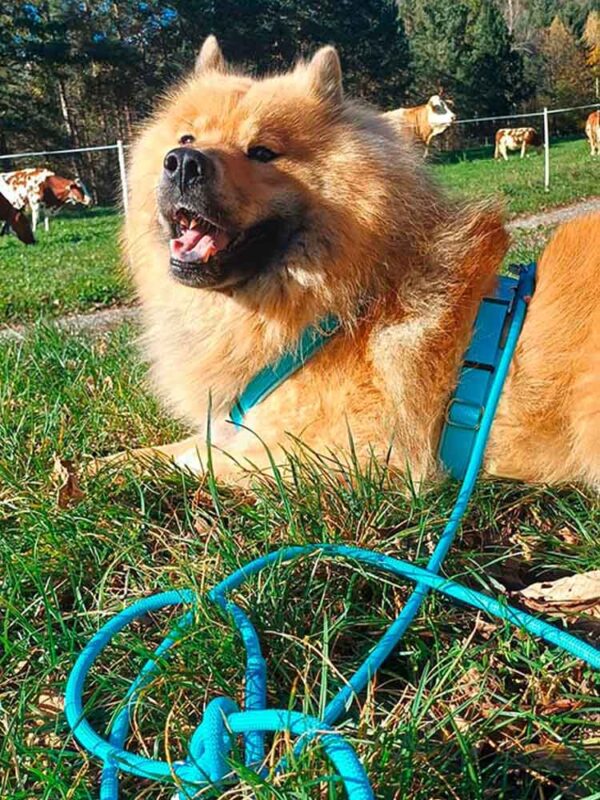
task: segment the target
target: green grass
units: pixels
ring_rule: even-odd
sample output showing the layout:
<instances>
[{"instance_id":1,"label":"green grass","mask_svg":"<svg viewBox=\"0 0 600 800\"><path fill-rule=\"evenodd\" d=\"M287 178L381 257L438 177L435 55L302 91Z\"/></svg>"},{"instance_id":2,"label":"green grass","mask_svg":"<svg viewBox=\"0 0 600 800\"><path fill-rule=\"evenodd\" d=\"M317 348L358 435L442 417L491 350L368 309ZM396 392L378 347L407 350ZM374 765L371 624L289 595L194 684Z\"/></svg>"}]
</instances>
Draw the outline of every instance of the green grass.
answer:
<instances>
[{"instance_id":1,"label":"green grass","mask_svg":"<svg viewBox=\"0 0 600 800\"><path fill-rule=\"evenodd\" d=\"M537 259L546 245L557 226L555 225L548 225L530 229L516 229L511 232L511 244L504 263L505 266L518 263L528 263Z\"/></svg>"},{"instance_id":2,"label":"green grass","mask_svg":"<svg viewBox=\"0 0 600 800\"><path fill-rule=\"evenodd\" d=\"M589 157L589 147L584 139L553 143L550 151L551 179L549 192L544 192L544 155L531 151L525 159L521 160L518 154L512 154L507 162L493 160L493 148L480 148L460 154L440 154L431 169L442 185L458 195L473 197L491 196L504 202L511 216L542 211L573 202L580 198L600 195L600 161Z\"/></svg>"},{"instance_id":3,"label":"green grass","mask_svg":"<svg viewBox=\"0 0 600 800\"><path fill-rule=\"evenodd\" d=\"M74 338L39 325L26 341L5 343L0 348L0 537L1 576L0 703L3 731L0 747L0 796L17 800L82 800L97 797L98 765L78 749L69 734L58 702L76 653L109 616L136 599L173 585L205 590L245 561L283 544L323 541L356 543L423 564L455 498L451 485L411 500L400 485L389 483L376 472L340 481L307 458L295 464L295 479L286 489L263 479L252 492L228 489L159 470L144 481L126 470L108 470L81 484L84 496L75 506L58 507L53 456L81 463L85 456L171 439L185 432L163 414L145 390L145 370L132 346L133 332L128 325L98 339ZM390 658L371 689L352 708L343 726L371 777L378 800L450 798L522 800L596 797L600 786L599 752L600 701L593 675L577 661L486 617L432 596L411 629L400 651ZM406 597L406 587L339 564L310 561L273 572L239 592L238 598L257 624L269 662L269 704L318 713L394 616ZM501 482L481 482L445 572L491 594L518 589L534 581L600 568L600 507L575 489L554 491ZM178 759L207 699L222 693L242 698L242 646L214 609L201 604L192 630L137 705L130 749ZM100 663L86 692L94 723L102 730L147 652L169 625L168 615L156 615L118 639ZM255 789L256 798L341 798L341 790L322 791L314 781L328 769L314 748L275 792L261 786ZM127 778L123 797L167 798L173 793ZM598 641L598 626L583 616L568 623L571 631ZM273 742L269 767L286 748L283 738ZM250 796L231 790L226 797Z\"/></svg>"},{"instance_id":4,"label":"green grass","mask_svg":"<svg viewBox=\"0 0 600 800\"><path fill-rule=\"evenodd\" d=\"M13 236L0 237L0 323L20 323L42 317L57 317L71 312L86 311L127 301L130 295L128 283L121 270L117 239L120 217L114 210L107 208L94 208L89 210L70 212L64 209L59 216L51 220L48 234L41 225L36 233L37 243L33 246L25 246Z\"/></svg>"}]
</instances>

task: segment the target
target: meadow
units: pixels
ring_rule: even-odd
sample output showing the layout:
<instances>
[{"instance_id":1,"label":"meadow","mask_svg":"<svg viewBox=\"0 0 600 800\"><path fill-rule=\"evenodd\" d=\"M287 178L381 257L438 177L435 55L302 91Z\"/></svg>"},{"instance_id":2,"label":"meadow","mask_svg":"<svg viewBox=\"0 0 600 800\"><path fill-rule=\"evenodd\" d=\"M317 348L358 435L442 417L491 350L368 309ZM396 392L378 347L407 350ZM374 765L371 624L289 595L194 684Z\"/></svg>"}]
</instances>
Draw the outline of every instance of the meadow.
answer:
<instances>
[{"instance_id":1,"label":"meadow","mask_svg":"<svg viewBox=\"0 0 600 800\"><path fill-rule=\"evenodd\" d=\"M64 210L61 215L51 220L48 234L41 225L36 232L37 242L32 246L24 246L13 236L0 238L0 324L17 324L42 318L51 318L82 311L90 311L129 301L130 292L127 280L121 268L118 241L120 215L112 208L97 207L83 210Z\"/></svg>"},{"instance_id":2,"label":"meadow","mask_svg":"<svg viewBox=\"0 0 600 800\"><path fill-rule=\"evenodd\" d=\"M433 168L438 180L452 192L469 197L493 196L503 201L510 217L542 211L568 204L584 197L599 195L600 163L589 156L589 146L583 138L571 140L564 140L553 143L550 150L550 161L551 177L549 191L544 192L544 158L543 151L530 150L524 159L520 159L518 153L511 154L507 162L492 159L493 148L489 146L463 152L443 153L439 155Z\"/></svg>"},{"instance_id":3,"label":"meadow","mask_svg":"<svg viewBox=\"0 0 600 800\"><path fill-rule=\"evenodd\" d=\"M129 322L103 335L69 335L50 324L51 317L129 301L130 291L120 271L115 241L117 215L101 209L56 220L34 249L0 239L0 323L34 322L27 337L0 341L0 740L0 797L15 800L87 800L98 796L99 765L76 747L62 713L63 686L76 654L104 621L134 600L173 586L205 591L241 564L285 544L325 541L351 543L424 564L451 508L457 487L450 481L418 497L375 467L362 473L349 464L324 463L309 453L292 457L292 482L256 478L250 490L219 485L209 475L203 482L157 465L144 478L129 468L107 468L91 479L81 471L89 457L172 439L187 432L160 408L147 388L145 366L134 343L138 331ZM597 676L579 661L489 617L431 595L402 644L364 694L356 699L341 727L358 752L380 800L600 800L600 696ZM269 705L318 714L402 607L409 587L358 568L312 558L273 570L236 597L257 625L269 663ZM596 499L573 487L557 489L481 480L444 574L518 605L520 590L535 582L600 569L600 507ZM158 758L179 759L208 699L223 693L242 700L243 646L229 624L207 602L200 602L192 628L136 705L129 748ZM116 639L95 670L85 695L93 722L101 731L116 712L127 685L173 620L167 613L150 616ZM203 792L202 797L308 800L342 797L316 745L281 777L265 783L246 775L243 786ZM477 178L470 162L435 166L452 187L468 193L491 185L487 170L538 169L537 156L520 165L480 162ZM546 618L593 642L600 643L598 618L583 611L546 614ZM509 202L511 213L567 201L564 193L541 198L524 184ZM155 800L173 797L173 789L126 777L122 797ZM526 260L538 254L549 232L542 228L515 236L513 257ZM281 735L270 742L267 769L272 769L289 742ZM581 195L594 193L583 168L576 176Z\"/></svg>"}]
</instances>

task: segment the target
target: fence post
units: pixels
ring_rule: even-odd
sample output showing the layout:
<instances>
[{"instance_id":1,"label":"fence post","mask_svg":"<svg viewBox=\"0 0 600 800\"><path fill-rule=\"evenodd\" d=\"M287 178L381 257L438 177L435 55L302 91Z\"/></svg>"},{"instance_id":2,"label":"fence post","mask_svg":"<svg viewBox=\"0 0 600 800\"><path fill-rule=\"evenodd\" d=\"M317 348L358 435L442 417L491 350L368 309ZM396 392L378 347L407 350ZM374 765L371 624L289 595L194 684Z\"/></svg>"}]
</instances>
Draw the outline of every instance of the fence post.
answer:
<instances>
[{"instance_id":1,"label":"fence post","mask_svg":"<svg viewBox=\"0 0 600 800\"><path fill-rule=\"evenodd\" d=\"M543 110L544 116L544 122L543 120L544 128L544 188L547 193L549 191L550 183L550 150L549 131L548 110L545 106Z\"/></svg>"},{"instance_id":2,"label":"fence post","mask_svg":"<svg viewBox=\"0 0 600 800\"><path fill-rule=\"evenodd\" d=\"M128 212L128 193L127 178L123 143L120 138L117 142L117 146L122 193L123 207L126 216Z\"/></svg>"}]
</instances>

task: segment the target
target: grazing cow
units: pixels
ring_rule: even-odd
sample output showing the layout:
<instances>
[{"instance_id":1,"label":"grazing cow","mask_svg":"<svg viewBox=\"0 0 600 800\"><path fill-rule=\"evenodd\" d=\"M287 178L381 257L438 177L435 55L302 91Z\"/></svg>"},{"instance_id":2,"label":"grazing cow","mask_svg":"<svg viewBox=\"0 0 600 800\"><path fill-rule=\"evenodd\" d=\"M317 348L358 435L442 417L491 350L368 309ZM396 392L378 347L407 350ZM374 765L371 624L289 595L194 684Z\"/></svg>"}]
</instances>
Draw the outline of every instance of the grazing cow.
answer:
<instances>
[{"instance_id":1,"label":"grazing cow","mask_svg":"<svg viewBox=\"0 0 600 800\"><path fill-rule=\"evenodd\" d=\"M438 94L430 97L426 104L414 107L399 108L392 111L386 112L384 116L402 130L411 132L414 137L425 144L425 156L427 156L429 145L434 136L440 135L455 121L456 115L448 106L447 102Z\"/></svg>"},{"instance_id":2,"label":"grazing cow","mask_svg":"<svg viewBox=\"0 0 600 800\"><path fill-rule=\"evenodd\" d=\"M527 146L539 148L543 145L541 139L535 128L531 127L522 127L520 128L502 128L497 131L495 137L495 145L494 158L498 159L501 155L504 160L508 160L508 151L521 150L521 158L525 157Z\"/></svg>"},{"instance_id":3,"label":"grazing cow","mask_svg":"<svg viewBox=\"0 0 600 800\"><path fill-rule=\"evenodd\" d=\"M2 221L3 225L0 235L4 235L8 227L12 228L20 240L26 244L34 244L35 240L31 228L29 221L23 212L16 209L2 193L0 193L0 221Z\"/></svg>"},{"instance_id":4,"label":"grazing cow","mask_svg":"<svg viewBox=\"0 0 600 800\"><path fill-rule=\"evenodd\" d=\"M3 174L0 178L9 186L16 200L11 201L16 208L22 210L27 205L31 208L33 232L35 232L40 216L43 215L45 230L49 230L49 217L57 213L64 205L79 203L88 207L92 202L92 198L80 179L71 180L57 175L50 170L38 168L29 168Z\"/></svg>"},{"instance_id":5,"label":"grazing cow","mask_svg":"<svg viewBox=\"0 0 600 800\"><path fill-rule=\"evenodd\" d=\"M585 130L590 146L591 152L591 156L600 155L600 110L596 110L589 115L586 122Z\"/></svg>"}]
</instances>

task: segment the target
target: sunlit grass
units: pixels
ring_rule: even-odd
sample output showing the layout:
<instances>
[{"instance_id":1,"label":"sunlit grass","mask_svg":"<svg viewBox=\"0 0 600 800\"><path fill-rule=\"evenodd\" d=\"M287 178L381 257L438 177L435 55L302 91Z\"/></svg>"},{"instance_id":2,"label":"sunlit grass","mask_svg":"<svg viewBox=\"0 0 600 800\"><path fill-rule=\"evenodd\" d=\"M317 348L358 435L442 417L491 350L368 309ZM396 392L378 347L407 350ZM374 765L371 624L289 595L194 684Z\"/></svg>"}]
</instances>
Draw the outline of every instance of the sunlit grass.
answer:
<instances>
[{"instance_id":1,"label":"sunlit grass","mask_svg":"<svg viewBox=\"0 0 600 800\"><path fill-rule=\"evenodd\" d=\"M575 141L553 142L551 149L551 178L549 192L544 191L544 156L533 150L524 159L520 159L519 154L511 154L507 162L493 160L493 147L464 152L462 158L454 154L439 155L431 168L440 183L456 194L478 198L488 196L504 202L511 216L542 211L573 202L581 198L600 195L600 160L590 158L588 144L583 138Z\"/></svg>"},{"instance_id":2,"label":"sunlit grass","mask_svg":"<svg viewBox=\"0 0 600 800\"><path fill-rule=\"evenodd\" d=\"M103 622L134 600L173 586L194 588L200 595L243 563L283 545L323 541L351 543L424 564L455 498L455 486L447 484L416 498L376 468L367 473L325 467L307 454L294 460L289 484L258 478L250 490L233 489L156 466L145 479L125 468L106 469L93 479L80 478L82 496L77 503L59 505L54 460L69 461L77 473L88 457L176 439L188 433L162 411L145 387L146 369L133 345L136 332L129 324L96 338L59 332L51 325L35 325L25 340L0 342L0 798L19 800L89 800L98 796L99 766L73 742L60 708L66 677L78 652ZM342 722L371 779L378 800L597 800L600 796L600 702L597 677L572 658L490 618L431 595L403 642ZM338 562L308 558L253 580L235 596L258 627L269 668L269 704L318 715L401 608L410 587ZM596 499L574 489L551 490L504 482L481 481L444 572L474 588L518 602L511 594L530 583L600 568L600 508ZM35 248L0 239L0 322L20 322L120 302L129 297L127 282L120 276L116 243L117 215L98 210L73 218L57 218ZM243 647L226 619L203 601L191 629L136 706L128 749L165 759L181 759L207 700L221 693L242 701ZM166 612L134 626L114 643L95 669L85 695L93 722L101 733L148 653L174 621ZM341 798L341 789L322 780L329 768L315 747L277 785L272 770L288 743L277 736L268 747L269 784L203 793L203 797L309 800ZM525 162L454 164L443 167L449 185L474 194L490 189L500 174L523 188L506 192L511 209L533 210L536 202L565 202L560 191L548 198L533 187L541 161L535 156ZM514 232L510 261L536 258L551 229ZM167 800L174 790L126 777L122 798ZM599 644L600 630L593 618L583 615L558 623ZM579 192L589 192L588 178L578 177ZM574 142L564 159L579 159Z\"/></svg>"},{"instance_id":3,"label":"sunlit grass","mask_svg":"<svg viewBox=\"0 0 600 800\"><path fill-rule=\"evenodd\" d=\"M4 343L0 352L0 543L3 621L0 643L0 702L4 714L0 761L0 797L81 800L97 797L98 765L79 750L70 737L60 706L66 676L79 649L108 617L136 599L174 585L203 592L241 564L285 544L324 541L354 543L423 564L452 504L456 488L448 484L415 499L375 469L368 477L351 471L340 477L308 457L294 463L293 480L285 487L266 479L255 481L252 491L221 487L158 467L144 480L125 469L108 469L93 479L81 479L82 499L70 507L59 508L52 468L54 455L82 464L86 456L171 439L186 433L163 414L144 388L145 370L132 347L133 329L125 327L99 339L73 338L42 327L24 342ZM592 673L574 659L490 619L431 596L402 645L348 713L343 728L366 766L378 798L528 799L593 796L600 783L596 749L600 704ZM256 623L269 665L269 703L318 714L400 609L409 588L347 565L312 558L271 570L236 594ZM553 491L510 483L481 481L445 573L489 594L509 593L534 581L600 568L600 510L593 499L573 490ZM241 642L215 608L201 604L192 629L137 706L129 748L161 758L181 758L206 701L220 693L242 700L243 652ZM173 621L163 613L123 635L100 661L86 694L94 723L102 730L146 655ZM340 788L323 791L315 780L329 772L317 749L312 749L277 790L255 786L256 798L342 797ZM127 777L122 797L169 798L173 793ZM582 619L568 624L572 631L597 641L597 628ZM286 748L279 736L270 744L268 768ZM223 796L240 799L249 793L231 789Z\"/></svg>"},{"instance_id":4,"label":"sunlit grass","mask_svg":"<svg viewBox=\"0 0 600 800\"><path fill-rule=\"evenodd\" d=\"M32 246L25 246L13 236L0 237L0 323L18 324L41 317L58 317L72 312L87 311L124 302L131 298L128 282L121 268L117 236L121 217L110 208L93 208L75 212L64 211L50 222L50 229L47 234L41 225L36 233L37 243Z\"/></svg>"}]
</instances>

